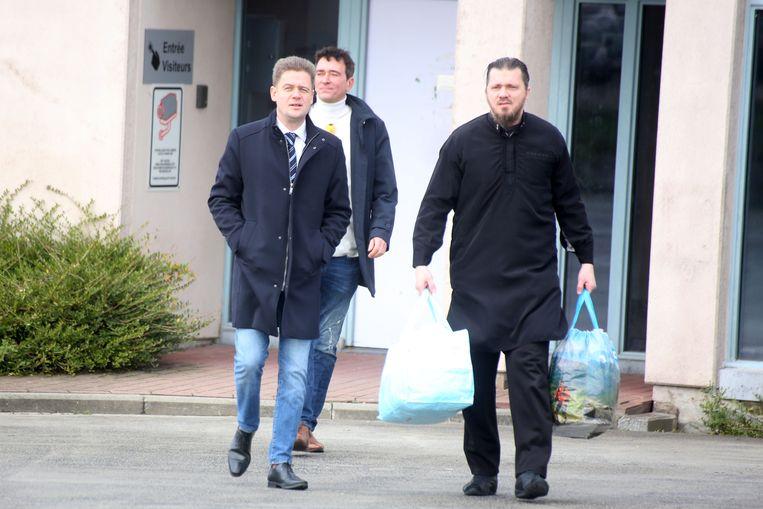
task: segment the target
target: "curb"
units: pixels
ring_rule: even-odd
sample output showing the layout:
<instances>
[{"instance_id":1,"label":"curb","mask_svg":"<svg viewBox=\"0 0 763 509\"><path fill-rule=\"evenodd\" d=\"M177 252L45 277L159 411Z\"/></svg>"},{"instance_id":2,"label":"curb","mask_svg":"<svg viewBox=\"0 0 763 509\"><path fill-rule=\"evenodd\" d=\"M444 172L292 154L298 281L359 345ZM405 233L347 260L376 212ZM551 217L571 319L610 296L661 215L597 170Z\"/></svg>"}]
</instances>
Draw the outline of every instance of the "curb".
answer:
<instances>
[{"instance_id":1,"label":"curb","mask_svg":"<svg viewBox=\"0 0 763 509\"><path fill-rule=\"evenodd\" d=\"M185 396L137 395L107 394L27 393L0 392L0 413L18 413L22 412L39 413L157 415L180 416L236 416L236 403L234 398L220 398ZM369 420L376 420L378 412L377 404L326 402L320 419ZM273 400L263 400L260 404L260 416L265 417L272 417L275 404Z\"/></svg>"},{"instance_id":2,"label":"curb","mask_svg":"<svg viewBox=\"0 0 763 509\"><path fill-rule=\"evenodd\" d=\"M179 416L236 416L236 402L234 398L221 398L190 396L106 394L39 393L0 392L0 413L48 413L93 414L154 415ZM651 413L640 415L617 415L613 429L647 432L660 431L676 431L675 416ZM327 401L320 416L321 420L354 420L377 421L378 404L367 403L332 402ZM512 426L510 409L500 408L496 412L499 426ZM275 405L274 400L262 400L260 404L260 416L272 418ZM463 416L460 412L447 421L455 423L463 423ZM566 436L555 429L555 435Z\"/></svg>"},{"instance_id":3,"label":"curb","mask_svg":"<svg viewBox=\"0 0 763 509\"><path fill-rule=\"evenodd\" d=\"M183 396L101 394L43 393L24 393L0 392L0 413L49 413L148 415L187 416L236 416L236 403L234 398L222 398ZM378 405L369 403L327 402L319 418L325 420L354 420L377 421ZM265 417L272 417L275 404L274 400L263 400L260 404L260 416ZM511 425L511 416L508 409L497 409L498 425ZM447 422L463 423L463 418L460 412Z\"/></svg>"}]
</instances>

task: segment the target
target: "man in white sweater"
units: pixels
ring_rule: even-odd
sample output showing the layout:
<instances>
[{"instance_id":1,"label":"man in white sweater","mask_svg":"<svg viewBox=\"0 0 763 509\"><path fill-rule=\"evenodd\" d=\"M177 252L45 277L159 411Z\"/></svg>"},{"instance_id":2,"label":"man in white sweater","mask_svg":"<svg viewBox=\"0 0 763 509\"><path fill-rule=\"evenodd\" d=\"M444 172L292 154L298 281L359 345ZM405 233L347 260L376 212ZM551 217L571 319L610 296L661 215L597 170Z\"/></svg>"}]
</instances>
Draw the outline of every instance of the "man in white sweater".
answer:
<instances>
[{"instance_id":1,"label":"man in white sweater","mask_svg":"<svg viewBox=\"0 0 763 509\"><path fill-rule=\"evenodd\" d=\"M384 123L362 100L348 94L354 84L355 64L347 51L332 46L320 50L315 54L316 72L315 86L317 98L308 115L314 124L340 138L345 155L353 219L338 246L330 263L323 268L321 278L320 338L314 341L309 363L303 411L294 450L323 453L324 447L312 434L323 407L336 360L337 345L342 327L351 299L359 285L367 287L372 295L375 293L373 260L385 254L388 249L397 201L397 191L389 139Z\"/></svg>"}]
</instances>

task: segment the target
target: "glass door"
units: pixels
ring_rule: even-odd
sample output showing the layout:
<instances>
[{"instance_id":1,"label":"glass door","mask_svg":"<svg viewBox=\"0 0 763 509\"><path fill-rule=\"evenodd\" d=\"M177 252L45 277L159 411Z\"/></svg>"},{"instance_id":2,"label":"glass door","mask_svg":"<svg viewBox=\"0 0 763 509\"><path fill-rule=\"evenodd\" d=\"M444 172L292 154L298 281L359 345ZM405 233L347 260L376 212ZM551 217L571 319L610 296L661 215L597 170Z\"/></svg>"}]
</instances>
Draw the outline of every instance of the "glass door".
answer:
<instances>
[{"instance_id":1,"label":"glass door","mask_svg":"<svg viewBox=\"0 0 763 509\"><path fill-rule=\"evenodd\" d=\"M236 46L234 52L234 88L232 92L233 113L232 126L238 126L265 117L274 108L269 91L272 79L272 68L276 61L284 56L297 55L312 61L317 50L324 46L337 45L350 51L356 63L356 93L362 97L365 60L365 44L368 6L366 0L296 0L289 2L274 0L237 0L236 35ZM230 324L230 297L231 289L232 253L228 249L226 257L221 337L223 342L231 342L233 329ZM348 321L352 322L352 317L348 315Z\"/></svg>"},{"instance_id":2,"label":"glass door","mask_svg":"<svg viewBox=\"0 0 763 509\"><path fill-rule=\"evenodd\" d=\"M274 64L280 58L291 55L300 56L312 61L315 52L322 47L337 44L339 9L339 0L324 0L319 2L308 0L295 0L288 2L277 0L246 0L243 5L243 17L240 86L238 116L239 125L259 119L270 113L274 106L270 98L271 75Z\"/></svg>"},{"instance_id":3,"label":"glass door","mask_svg":"<svg viewBox=\"0 0 763 509\"><path fill-rule=\"evenodd\" d=\"M608 331L626 357L642 358L645 347L652 201L664 15L664 2L637 0L600 1L558 2L556 23L554 83L551 100L551 119L566 136L590 222L594 232L595 262L598 289L594 295L600 326ZM560 262L564 293L564 303L569 319L574 311L579 265L576 258L568 255ZM586 328L591 326L586 316L578 326Z\"/></svg>"},{"instance_id":4,"label":"glass door","mask_svg":"<svg viewBox=\"0 0 763 509\"><path fill-rule=\"evenodd\" d=\"M663 34L665 11L664 6L654 5L642 6L638 87L636 94L636 122L633 131L634 136L630 214L630 227L628 247L628 259L623 347L625 352L645 352L651 234L657 123L658 117Z\"/></svg>"},{"instance_id":5,"label":"glass door","mask_svg":"<svg viewBox=\"0 0 763 509\"><path fill-rule=\"evenodd\" d=\"M763 315L761 303L763 292L763 228L759 225L763 224L763 10L759 6L754 12L753 26L751 27L750 50L752 60L750 72L750 82L746 85L749 95L746 158L743 174L742 206L741 235L739 241L741 253L738 296L738 322L734 353L729 359L733 361L763 362Z\"/></svg>"},{"instance_id":6,"label":"glass door","mask_svg":"<svg viewBox=\"0 0 763 509\"><path fill-rule=\"evenodd\" d=\"M594 233L595 265L598 289L595 294L596 305L600 327L608 329L608 301L610 290L612 227L617 150L625 9L625 5L608 3L584 3L579 5L574 75L574 94L572 104L572 127L569 142L570 152L591 226ZM565 275L565 308L569 311L575 309L577 276L580 267L576 257L567 255ZM589 318L585 314L579 327L590 328Z\"/></svg>"}]
</instances>

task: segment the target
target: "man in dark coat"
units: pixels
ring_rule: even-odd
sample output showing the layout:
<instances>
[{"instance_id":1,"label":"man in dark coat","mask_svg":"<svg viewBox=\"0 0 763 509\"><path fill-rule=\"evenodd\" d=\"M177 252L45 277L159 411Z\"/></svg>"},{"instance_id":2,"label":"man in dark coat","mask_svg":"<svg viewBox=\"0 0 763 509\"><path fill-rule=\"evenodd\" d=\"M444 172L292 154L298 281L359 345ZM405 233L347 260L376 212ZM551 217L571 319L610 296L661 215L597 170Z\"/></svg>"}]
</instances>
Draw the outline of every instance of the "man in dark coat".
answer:
<instances>
[{"instance_id":1,"label":"man in dark coat","mask_svg":"<svg viewBox=\"0 0 763 509\"><path fill-rule=\"evenodd\" d=\"M234 366L237 398L238 426L228 454L229 468L232 476L241 476L249 465L252 436L259 426L259 392L263 366L268 355L269 335L279 335L279 373L272 437L269 450L270 467L268 486L289 489L307 489L307 482L297 477L291 467L291 453L302 408L311 343L318 335L321 270L329 261L349 223L350 213L344 153L338 138L314 126L307 117L313 98L314 64L300 57L288 57L275 62L271 99L276 103L276 110L265 118L234 129L229 138L208 202L214 220L235 255L233 267L232 318L236 330Z\"/></svg>"},{"instance_id":2,"label":"man in dark coat","mask_svg":"<svg viewBox=\"0 0 763 509\"><path fill-rule=\"evenodd\" d=\"M454 210L450 265L452 299L448 320L454 330L469 330L475 386L474 405L463 411L465 423L464 449L473 479L463 487L465 495L491 495L496 493L500 451L495 406L495 379L500 352L505 353L515 444L515 495L520 498L534 498L548 494L548 485L545 479L551 451L552 416L548 383L548 341L563 339L568 325L562 310L556 256L556 219L581 263L577 291L596 289L593 265L593 238L563 136L551 124L523 110L530 83L526 65L516 58L501 58L488 65L486 95L491 110L456 129L444 144L420 208L413 235L413 257L417 290L436 289L427 265L442 242L447 215Z\"/></svg>"},{"instance_id":3,"label":"man in dark coat","mask_svg":"<svg viewBox=\"0 0 763 509\"><path fill-rule=\"evenodd\" d=\"M386 254L391 236L397 199L397 188L388 134L384 123L362 100L348 94L354 83L354 62L347 51L334 47L325 47L316 52L316 99L309 116L316 125L327 130L341 139L349 171L348 177L351 193L352 219L331 260L324 269L321 285L320 338L314 343L310 358L305 400L294 450L323 453L324 447L312 433L323 408L336 361L337 345L350 302L359 284L366 287L374 295L374 259Z\"/></svg>"}]
</instances>

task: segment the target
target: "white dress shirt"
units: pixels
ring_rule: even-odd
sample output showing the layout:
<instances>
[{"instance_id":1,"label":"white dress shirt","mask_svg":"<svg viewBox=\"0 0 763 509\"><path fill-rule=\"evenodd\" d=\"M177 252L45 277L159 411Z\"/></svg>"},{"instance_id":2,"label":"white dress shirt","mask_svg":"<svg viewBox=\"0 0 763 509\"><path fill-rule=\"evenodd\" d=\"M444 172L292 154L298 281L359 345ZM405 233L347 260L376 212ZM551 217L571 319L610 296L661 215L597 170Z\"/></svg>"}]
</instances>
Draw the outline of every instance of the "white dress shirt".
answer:
<instances>
[{"instance_id":1,"label":"white dress shirt","mask_svg":"<svg viewBox=\"0 0 763 509\"><path fill-rule=\"evenodd\" d=\"M277 125L282 133L293 132L297 135L296 136L294 144L297 161L300 159L306 145L306 122L303 122L296 130L290 131L281 121L277 119Z\"/></svg>"}]
</instances>

